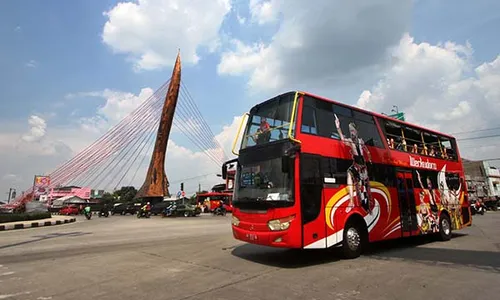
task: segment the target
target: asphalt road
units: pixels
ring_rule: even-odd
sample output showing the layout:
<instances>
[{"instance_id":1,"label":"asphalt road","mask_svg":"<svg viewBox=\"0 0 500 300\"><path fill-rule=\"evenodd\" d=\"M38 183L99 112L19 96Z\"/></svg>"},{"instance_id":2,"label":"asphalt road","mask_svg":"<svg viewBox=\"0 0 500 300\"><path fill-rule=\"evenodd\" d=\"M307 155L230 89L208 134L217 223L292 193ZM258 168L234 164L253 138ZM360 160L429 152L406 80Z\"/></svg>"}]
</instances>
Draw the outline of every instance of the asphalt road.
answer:
<instances>
[{"instance_id":1,"label":"asphalt road","mask_svg":"<svg viewBox=\"0 0 500 300\"><path fill-rule=\"evenodd\" d=\"M500 212L475 217L473 226L457 233L450 242L437 242L427 238L416 238L375 244L371 252L356 260L341 260L335 251L296 251L275 249L244 244L234 240L230 228L230 215L223 217L203 216L195 218L164 219L157 217L142 220L131 216L113 216L109 218L94 218L89 221L79 218L77 222L59 226L0 232L0 299L31 299L35 300L64 299L235 299L240 300L253 299L406 299L497 299L500 292Z\"/></svg>"}]
</instances>

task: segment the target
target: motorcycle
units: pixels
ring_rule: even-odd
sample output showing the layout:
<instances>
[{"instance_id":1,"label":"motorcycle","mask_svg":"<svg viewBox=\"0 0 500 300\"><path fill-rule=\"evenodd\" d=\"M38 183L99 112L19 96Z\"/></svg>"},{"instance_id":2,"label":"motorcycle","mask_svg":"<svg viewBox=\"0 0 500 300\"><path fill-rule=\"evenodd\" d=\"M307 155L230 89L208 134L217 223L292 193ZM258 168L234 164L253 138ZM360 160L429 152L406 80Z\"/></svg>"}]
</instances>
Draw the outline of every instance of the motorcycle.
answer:
<instances>
[{"instance_id":1,"label":"motorcycle","mask_svg":"<svg viewBox=\"0 0 500 300\"><path fill-rule=\"evenodd\" d=\"M85 210L84 214L88 221L89 220L90 220L92 216L92 212L86 212Z\"/></svg>"},{"instance_id":2,"label":"motorcycle","mask_svg":"<svg viewBox=\"0 0 500 300\"><path fill-rule=\"evenodd\" d=\"M175 206L170 206L165 208L161 215L163 216L161 217L168 217L172 215L176 208Z\"/></svg>"},{"instance_id":3,"label":"motorcycle","mask_svg":"<svg viewBox=\"0 0 500 300\"><path fill-rule=\"evenodd\" d=\"M108 216L109 218L109 211L105 210L106 211L100 211L98 215L99 217L103 217L102 216L107 218Z\"/></svg>"},{"instance_id":4,"label":"motorcycle","mask_svg":"<svg viewBox=\"0 0 500 300\"><path fill-rule=\"evenodd\" d=\"M227 211L223 205L222 207L218 207L212 212L214 216L225 216Z\"/></svg>"},{"instance_id":5,"label":"motorcycle","mask_svg":"<svg viewBox=\"0 0 500 300\"><path fill-rule=\"evenodd\" d=\"M137 218L150 218L151 213L149 211L147 212L143 210L138 210L137 213Z\"/></svg>"},{"instance_id":6,"label":"motorcycle","mask_svg":"<svg viewBox=\"0 0 500 300\"><path fill-rule=\"evenodd\" d=\"M477 213L481 215L485 215L484 214L486 211L486 207L482 204L480 205L472 205L471 207L472 213L473 215Z\"/></svg>"}]
</instances>

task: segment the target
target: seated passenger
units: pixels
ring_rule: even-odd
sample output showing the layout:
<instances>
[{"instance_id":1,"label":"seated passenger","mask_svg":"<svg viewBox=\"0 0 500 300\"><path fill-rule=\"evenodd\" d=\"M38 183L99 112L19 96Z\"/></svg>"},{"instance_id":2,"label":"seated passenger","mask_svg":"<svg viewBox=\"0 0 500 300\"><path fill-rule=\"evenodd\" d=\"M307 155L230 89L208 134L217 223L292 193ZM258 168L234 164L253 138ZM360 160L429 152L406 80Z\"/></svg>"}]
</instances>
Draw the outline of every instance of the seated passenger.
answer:
<instances>
[{"instance_id":1,"label":"seated passenger","mask_svg":"<svg viewBox=\"0 0 500 300\"><path fill-rule=\"evenodd\" d=\"M402 138L402 143L401 143L402 145L403 150L402 148L402 150L406 152L407 152L407 146L405 138Z\"/></svg>"},{"instance_id":2,"label":"seated passenger","mask_svg":"<svg viewBox=\"0 0 500 300\"><path fill-rule=\"evenodd\" d=\"M428 149L426 145L424 144L422 148L421 155L427 155L428 153L427 149L428 151Z\"/></svg>"},{"instance_id":3,"label":"seated passenger","mask_svg":"<svg viewBox=\"0 0 500 300\"><path fill-rule=\"evenodd\" d=\"M430 149L429 156L433 156L432 157L436 156L436 152L434 146L432 145L431 144Z\"/></svg>"},{"instance_id":4,"label":"seated passenger","mask_svg":"<svg viewBox=\"0 0 500 300\"><path fill-rule=\"evenodd\" d=\"M444 147L442 154L442 158L445 159L449 159L449 157L447 153L448 152L448 148Z\"/></svg>"}]
</instances>

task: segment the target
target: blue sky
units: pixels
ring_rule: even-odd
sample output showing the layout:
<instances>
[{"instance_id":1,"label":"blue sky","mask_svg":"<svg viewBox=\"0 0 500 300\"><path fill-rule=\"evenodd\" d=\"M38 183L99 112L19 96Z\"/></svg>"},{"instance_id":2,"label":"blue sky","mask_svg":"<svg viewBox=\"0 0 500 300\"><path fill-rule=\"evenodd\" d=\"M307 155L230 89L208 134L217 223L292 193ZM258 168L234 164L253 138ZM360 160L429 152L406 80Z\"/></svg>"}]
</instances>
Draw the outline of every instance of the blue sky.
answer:
<instances>
[{"instance_id":1,"label":"blue sky","mask_svg":"<svg viewBox=\"0 0 500 300\"><path fill-rule=\"evenodd\" d=\"M136 93L143 87L157 88L171 76L171 67L158 70L137 73L132 70L130 63L126 61L126 55L115 55L101 40L102 29L107 18L102 14L120 1L83 0L67 1L1 1L0 35L5 42L0 47L3 54L0 60L3 69L0 87L0 117L10 119L27 118L30 114L55 110L59 117L50 122L68 122L64 115L78 108L83 115L95 115L96 105L104 103L103 99L88 98L84 103L65 100L64 96L69 93L105 90L107 88ZM221 118L215 115L213 108L218 105L222 105L229 99L245 97L244 88L244 79L236 78L218 78L216 72L218 55L205 55L197 66L183 67L183 80L209 123L222 127ZM233 107L229 109L225 106L229 121L232 116L242 111L242 107ZM237 21L234 17L227 20L224 30L236 26ZM32 60L36 61L36 68L24 66ZM17 11L23 14L8 13ZM65 106L57 106L61 102Z\"/></svg>"},{"instance_id":2,"label":"blue sky","mask_svg":"<svg viewBox=\"0 0 500 300\"><path fill-rule=\"evenodd\" d=\"M489 61L495 58L498 54L498 48L500 41L496 33L500 23L500 5L499 1L485 0L472 1L462 0L451 1L439 0L435 1L431 0L418 0L413 15L413 25L411 31L412 35L419 41L426 41L433 44L445 41L452 41L463 44L468 41L473 45L475 52L475 57L478 62Z\"/></svg>"},{"instance_id":3,"label":"blue sky","mask_svg":"<svg viewBox=\"0 0 500 300\"><path fill-rule=\"evenodd\" d=\"M352 104L360 104L363 91L370 91L373 96L366 107L385 112L396 102L414 121L449 132L466 131L463 122L431 116L422 99L450 99L443 111L452 111L462 107L471 120L479 120L472 129L491 128L498 124L492 112L474 109L491 100L489 92L470 89L457 96L431 90L408 91L433 74L441 74L435 81L445 81L448 87L466 83L468 78L477 79L477 66L494 61L499 54L500 2L493 0L468 1L464 0L374 0L374 8L359 1L318 1L318 8L302 1L286 0L287 6L280 6L280 0L231 0L231 12L222 14L223 0L213 3L198 1L188 9L195 10L198 6L205 21L189 20L156 20L155 10L173 11L166 0L149 0L157 6L139 15L127 14L123 20L113 20L113 24L121 33L111 37L110 42L103 42L103 29L110 17L105 14L124 1L98 0L47 1L10 0L0 2L0 67L0 118L10 132L15 131L19 136L29 130L28 119L33 115L42 116L47 123L47 135L56 128L74 127L76 119L94 116L99 107L106 103L106 99L97 97L64 98L69 94L97 92L107 89L136 94L146 87L156 89L170 77L173 64L165 63L154 68L133 69L137 60L131 59L131 52L151 49L163 59L171 59L173 51L180 47L183 61L183 80L215 135L254 104L278 93L294 89L306 90ZM161 36L177 23L186 22L185 31L189 27L205 29L218 16L224 16L220 28L216 24L219 46L211 52L206 41L194 46L200 60L195 64L189 62L189 43L204 38L193 34L174 34L163 42ZM395 85L393 73L400 77L403 69L408 92L402 95L390 89ZM468 60L456 58L457 53L465 49L466 42L470 43L472 51ZM391 46L399 49L392 62L383 54L374 54L378 49L384 54ZM137 27L145 22L164 26L157 31L148 27L141 33ZM14 163L0 165L0 171L12 175L16 170ZM174 135L177 143L193 150L198 150L180 135ZM414 40L398 48L398 42L406 31ZM435 67L412 72L423 62L434 61ZM343 17L352 13L363 17L353 24ZM37 171L25 169L26 175L51 168L47 165L37 165ZM317 73L305 66L319 59ZM449 49L443 45L449 41L462 46ZM285 46L295 42L302 46L291 50ZM491 154L481 152L469 155L480 158ZM421 55L412 55L411 48L421 50ZM340 32L333 27L343 25L347 28ZM299 61L303 56L310 60L304 65ZM253 46L262 42L262 52ZM447 77L455 71L461 75ZM374 9L367 15L362 15L368 9ZM268 10L264 9L263 3L269 3ZM464 107L462 102L471 100ZM184 35L190 37L180 41Z\"/></svg>"},{"instance_id":4,"label":"blue sky","mask_svg":"<svg viewBox=\"0 0 500 300\"><path fill-rule=\"evenodd\" d=\"M171 69L167 67L161 70L136 73L125 59L126 55L115 55L101 40L102 27L108 18L102 14L120 1L99 0L48 1L0 1L0 35L4 42L0 45L2 72L0 84L0 116L4 119L25 119L31 114L54 109L60 117L52 122L68 122L63 116L73 109L80 108L82 114L94 114L96 105L103 99L88 99L85 103L69 102L63 98L68 93L103 90L109 88L136 93L143 87L156 88L170 76ZM500 3L496 1L438 1L422 0L417 2L413 14L411 33L417 41L435 43L450 40L460 43L471 42L475 52L474 57L478 62L489 61L497 55L500 43L494 28L500 28ZM218 54L206 54L197 66L183 67L183 78L208 122L221 127L220 118L214 114L216 106L223 105L223 111L229 118L248 107L247 98L244 78L218 77L215 70L220 58ZM269 40L278 26L268 26L265 31L241 28L233 12L225 21L221 30L239 36L243 40ZM240 105L227 107L224 102L236 100ZM24 66L32 60L36 61L36 68ZM241 13L249 14L240 0ZM54 107L58 102L66 105Z\"/></svg>"}]
</instances>

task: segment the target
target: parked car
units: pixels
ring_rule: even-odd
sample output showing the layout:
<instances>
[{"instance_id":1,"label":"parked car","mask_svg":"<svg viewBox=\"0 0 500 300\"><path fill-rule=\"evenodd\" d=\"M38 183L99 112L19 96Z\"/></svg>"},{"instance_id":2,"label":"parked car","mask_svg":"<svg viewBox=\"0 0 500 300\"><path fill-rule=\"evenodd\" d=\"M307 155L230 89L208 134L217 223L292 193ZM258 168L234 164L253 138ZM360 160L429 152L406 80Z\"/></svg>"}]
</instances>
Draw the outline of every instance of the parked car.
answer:
<instances>
[{"instance_id":1,"label":"parked car","mask_svg":"<svg viewBox=\"0 0 500 300\"><path fill-rule=\"evenodd\" d=\"M180 203L182 204L177 204L175 208L171 212L168 216L177 216L192 217L197 216L201 214L201 208L194 205L188 204L184 204ZM162 216L166 216L163 211Z\"/></svg>"},{"instance_id":2,"label":"parked car","mask_svg":"<svg viewBox=\"0 0 500 300\"><path fill-rule=\"evenodd\" d=\"M138 208L136 205L132 204L118 204L111 209L111 213L112 215L116 214L120 214L123 215L128 214L135 215L138 209Z\"/></svg>"},{"instance_id":3,"label":"parked car","mask_svg":"<svg viewBox=\"0 0 500 300\"><path fill-rule=\"evenodd\" d=\"M169 207L167 206L171 205L171 201L163 201L152 205L151 210L151 214L156 215L162 214L166 207Z\"/></svg>"},{"instance_id":4,"label":"parked car","mask_svg":"<svg viewBox=\"0 0 500 300\"><path fill-rule=\"evenodd\" d=\"M71 205L69 206L67 206L60 209L59 212L62 215L78 215L79 213L79 208L77 206Z\"/></svg>"}]
</instances>

